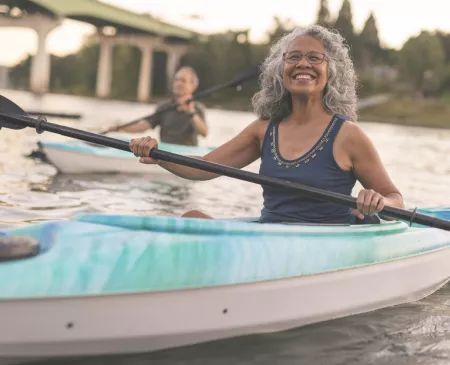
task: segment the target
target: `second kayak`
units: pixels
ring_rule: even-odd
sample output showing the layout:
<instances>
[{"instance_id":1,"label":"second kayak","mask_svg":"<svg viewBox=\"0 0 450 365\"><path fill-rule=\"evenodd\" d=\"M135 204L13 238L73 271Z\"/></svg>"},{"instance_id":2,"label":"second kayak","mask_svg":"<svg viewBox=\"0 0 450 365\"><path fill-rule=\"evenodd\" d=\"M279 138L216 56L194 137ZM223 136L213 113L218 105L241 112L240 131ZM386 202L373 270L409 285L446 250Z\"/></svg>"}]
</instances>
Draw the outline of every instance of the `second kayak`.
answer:
<instances>
[{"instance_id":1,"label":"second kayak","mask_svg":"<svg viewBox=\"0 0 450 365\"><path fill-rule=\"evenodd\" d=\"M60 142L48 142L40 141L38 144L40 149L45 155L47 160L57 168L62 173L72 174L95 173L126 173L166 175L170 173L156 165L147 165L139 163L138 158L131 153L107 147L97 146L80 141ZM160 142L158 148L162 150L184 155L203 155L211 151L214 148L208 147L179 145Z\"/></svg>"}]
</instances>

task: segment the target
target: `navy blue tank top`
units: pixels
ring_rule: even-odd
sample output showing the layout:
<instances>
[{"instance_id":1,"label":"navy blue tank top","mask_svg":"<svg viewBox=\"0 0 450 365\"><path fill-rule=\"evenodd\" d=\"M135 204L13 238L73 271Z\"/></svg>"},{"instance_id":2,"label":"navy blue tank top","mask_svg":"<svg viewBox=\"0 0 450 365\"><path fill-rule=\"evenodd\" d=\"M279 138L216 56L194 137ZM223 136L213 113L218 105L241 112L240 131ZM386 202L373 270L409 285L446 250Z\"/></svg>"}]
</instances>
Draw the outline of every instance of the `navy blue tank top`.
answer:
<instances>
[{"instance_id":1,"label":"navy blue tank top","mask_svg":"<svg viewBox=\"0 0 450 365\"><path fill-rule=\"evenodd\" d=\"M352 171L345 171L336 162L333 153L333 144L336 136L342 125L348 118L342 115L335 114L321 137L310 150L300 157L294 160L286 160L281 157L278 146L278 122L270 122L264 137L261 154L261 164L259 172L263 175L296 182L329 191L350 195L356 182L356 178ZM344 206L310 197L306 194L296 194L295 192L263 186L264 205L259 219L259 223L310 223L333 224L352 224L356 221L349 208Z\"/></svg>"}]
</instances>

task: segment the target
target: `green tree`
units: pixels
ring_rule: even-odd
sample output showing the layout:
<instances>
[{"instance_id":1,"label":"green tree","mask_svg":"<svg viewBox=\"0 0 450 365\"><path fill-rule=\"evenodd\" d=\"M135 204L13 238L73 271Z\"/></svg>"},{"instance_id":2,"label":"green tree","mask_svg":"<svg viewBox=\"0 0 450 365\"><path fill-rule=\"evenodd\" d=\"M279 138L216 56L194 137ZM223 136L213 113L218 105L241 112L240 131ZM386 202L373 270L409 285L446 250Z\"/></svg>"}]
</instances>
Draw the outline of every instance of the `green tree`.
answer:
<instances>
[{"instance_id":1,"label":"green tree","mask_svg":"<svg viewBox=\"0 0 450 365\"><path fill-rule=\"evenodd\" d=\"M358 62L358 39L356 38L352 21L352 15L351 4L349 0L343 0L343 2L337 18L334 24L334 28L339 31L339 32L345 39L350 48L350 52L355 62Z\"/></svg>"},{"instance_id":2,"label":"green tree","mask_svg":"<svg viewBox=\"0 0 450 365\"><path fill-rule=\"evenodd\" d=\"M242 70L260 63L267 52L267 45L253 45L248 40L248 30L243 31L229 32L210 35L207 41L196 40L191 44L187 53L181 60L180 65L187 65L193 67L198 74L200 82L199 86L199 90L209 88L227 82ZM250 105L250 95L255 92L257 85L256 81L246 84L243 91L238 93L234 90L223 91L208 98L208 102L215 102L219 103L225 100L229 101L238 98L245 100L246 106Z\"/></svg>"},{"instance_id":3,"label":"green tree","mask_svg":"<svg viewBox=\"0 0 450 365\"><path fill-rule=\"evenodd\" d=\"M370 15L366 21L360 36L361 39L363 44L366 45L374 47L378 49L380 48L380 42L378 34L378 30L374 14L371 11Z\"/></svg>"},{"instance_id":4,"label":"green tree","mask_svg":"<svg viewBox=\"0 0 450 365\"><path fill-rule=\"evenodd\" d=\"M354 29L352 21L352 15L351 4L349 0L343 0L343 2L337 18L334 24L334 28L339 31L341 35L349 41L353 41L355 36Z\"/></svg>"},{"instance_id":5,"label":"green tree","mask_svg":"<svg viewBox=\"0 0 450 365\"><path fill-rule=\"evenodd\" d=\"M445 56L445 64L446 62L445 70L443 73L441 88L441 92L446 93L450 92L450 34L441 32L440 31L436 33L438 34L437 35L440 39L442 44Z\"/></svg>"},{"instance_id":6,"label":"green tree","mask_svg":"<svg viewBox=\"0 0 450 365\"><path fill-rule=\"evenodd\" d=\"M449 63L450 61L450 34L441 32L442 31L438 31L436 34L440 39L441 40L445 55L446 63Z\"/></svg>"},{"instance_id":7,"label":"green tree","mask_svg":"<svg viewBox=\"0 0 450 365\"><path fill-rule=\"evenodd\" d=\"M362 31L359 36L360 56L360 60L363 68L370 66L374 61L380 60L381 56L381 49L380 42L378 34L378 30L375 18L372 12L366 21Z\"/></svg>"},{"instance_id":8,"label":"green tree","mask_svg":"<svg viewBox=\"0 0 450 365\"><path fill-rule=\"evenodd\" d=\"M328 6L328 1L326 0L320 0L320 4L317 16L317 19L316 23L325 27L329 27L331 24L331 18Z\"/></svg>"},{"instance_id":9,"label":"green tree","mask_svg":"<svg viewBox=\"0 0 450 365\"><path fill-rule=\"evenodd\" d=\"M140 66L141 52L139 48L127 45L116 45L113 49L112 81L111 84L111 97L113 98L120 99L135 100L137 95L137 88L140 70Z\"/></svg>"},{"instance_id":10,"label":"green tree","mask_svg":"<svg viewBox=\"0 0 450 365\"><path fill-rule=\"evenodd\" d=\"M32 55L26 55L28 56L18 63L18 64L11 68L9 75L10 82L12 86L18 89L25 89L25 90L29 89L29 85L30 71L32 60Z\"/></svg>"},{"instance_id":11,"label":"green tree","mask_svg":"<svg viewBox=\"0 0 450 365\"><path fill-rule=\"evenodd\" d=\"M56 92L70 93L72 88L78 81L78 74L76 65L77 57L76 53L65 57L59 57L51 54L51 66L50 81L49 90Z\"/></svg>"},{"instance_id":12,"label":"green tree","mask_svg":"<svg viewBox=\"0 0 450 365\"><path fill-rule=\"evenodd\" d=\"M378 62L386 66L390 66L393 68L398 68L399 66L399 55L400 51L396 49L387 47L381 47L380 45L379 53L379 57Z\"/></svg>"},{"instance_id":13,"label":"green tree","mask_svg":"<svg viewBox=\"0 0 450 365\"><path fill-rule=\"evenodd\" d=\"M97 76L99 54L100 46L94 41L89 41L76 53L76 67L71 72L76 74L77 80L74 85L72 85L73 92L80 95L86 95L91 96L95 95Z\"/></svg>"},{"instance_id":14,"label":"green tree","mask_svg":"<svg viewBox=\"0 0 450 365\"><path fill-rule=\"evenodd\" d=\"M399 54L399 58L400 74L404 80L410 82L417 90L425 95L429 95L434 93L440 88L443 75L445 71L445 55L442 43L438 36L427 31L422 31L418 36L409 38L402 48Z\"/></svg>"}]
</instances>

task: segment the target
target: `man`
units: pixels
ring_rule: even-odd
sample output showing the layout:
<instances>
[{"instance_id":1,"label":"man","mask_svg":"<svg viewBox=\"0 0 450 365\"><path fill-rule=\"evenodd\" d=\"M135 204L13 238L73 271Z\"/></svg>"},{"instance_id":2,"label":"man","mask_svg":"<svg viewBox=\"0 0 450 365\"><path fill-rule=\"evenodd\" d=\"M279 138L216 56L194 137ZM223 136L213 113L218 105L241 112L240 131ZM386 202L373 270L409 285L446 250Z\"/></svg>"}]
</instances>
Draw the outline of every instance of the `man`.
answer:
<instances>
[{"instance_id":1,"label":"man","mask_svg":"<svg viewBox=\"0 0 450 365\"><path fill-rule=\"evenodd\" d=\"M166 108L171 103L175 101L178 105L177 109L172 109L148 119L144 119L128 127L119 129L119 131L134 133L142 132L150 128L153 129L159 125L160 127L160 141L169 143L194 146L198 145L198 135L206 137L208 133L208 127L205 120L204 106L200 103L193 101L189 103L187 101L191 98L199 83L197 73L190 67L182 67L175 73L172 85L172 96L173 100L158 105L156 111Z\"/></svg>"}]
</instances>

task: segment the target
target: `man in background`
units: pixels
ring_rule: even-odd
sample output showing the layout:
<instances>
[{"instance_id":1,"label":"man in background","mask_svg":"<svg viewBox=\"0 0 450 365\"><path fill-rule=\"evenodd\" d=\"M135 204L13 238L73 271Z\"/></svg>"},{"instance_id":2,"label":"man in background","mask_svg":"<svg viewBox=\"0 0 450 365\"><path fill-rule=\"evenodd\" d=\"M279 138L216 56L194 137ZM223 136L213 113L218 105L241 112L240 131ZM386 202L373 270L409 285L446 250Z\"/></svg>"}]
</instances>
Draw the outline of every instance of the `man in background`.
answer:
<instances>
[{"instance_id":1,"label":"man in background","mask_svg":"<svg viewBox=\"0 0 450 365\"><path fill-rule=\"evenodd\" d=\"M198 145L198 135L206 137L208 133L208 127L205 118L205 108L202 104L195 101L188 102L197 88L199 83L198 77L195 71L190 67L185 66L179 69L174 76L172 83L172 100L158 105L155 112L162 110L175 101L178 105L177 109L171 109L148 119L144 119L130 126L119 129L118 131L133 133L138 133L160 126L160 142L194 146Z\"/></svg>"}]
</instances>

